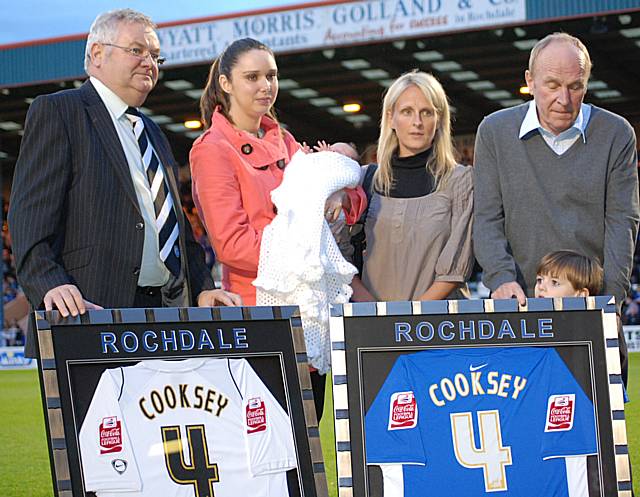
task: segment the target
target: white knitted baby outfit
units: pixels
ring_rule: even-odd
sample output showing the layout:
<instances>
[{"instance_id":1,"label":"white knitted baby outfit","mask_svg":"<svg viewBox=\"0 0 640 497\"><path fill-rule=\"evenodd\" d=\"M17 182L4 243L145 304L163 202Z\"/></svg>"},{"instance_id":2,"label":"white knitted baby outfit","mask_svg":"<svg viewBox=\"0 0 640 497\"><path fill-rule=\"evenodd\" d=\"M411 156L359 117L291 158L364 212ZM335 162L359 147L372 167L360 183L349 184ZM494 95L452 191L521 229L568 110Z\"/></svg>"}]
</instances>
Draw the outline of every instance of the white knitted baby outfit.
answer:
<instances>
[{"instance_id":1,"label":"white knitted baby outfit","mask_svg":"<svg viewBox=\"0 0 640 497\"><path fill-rule=\"evenodd\" d=\"M329 303L347 303L352 293L349 284L358 270L343 258L324 216L325 202L331 194L344 188L355 188L360 180L360 165L347 157L334 152L319 152L307 154L299 150L292 158L285 170L281 185L270 193L278 214L263 231L257 279L252 284L257 288L256 297L258 305L299 305L308 357L311 364L323 374L330 369Z\"/></svg>"}]
</instances>

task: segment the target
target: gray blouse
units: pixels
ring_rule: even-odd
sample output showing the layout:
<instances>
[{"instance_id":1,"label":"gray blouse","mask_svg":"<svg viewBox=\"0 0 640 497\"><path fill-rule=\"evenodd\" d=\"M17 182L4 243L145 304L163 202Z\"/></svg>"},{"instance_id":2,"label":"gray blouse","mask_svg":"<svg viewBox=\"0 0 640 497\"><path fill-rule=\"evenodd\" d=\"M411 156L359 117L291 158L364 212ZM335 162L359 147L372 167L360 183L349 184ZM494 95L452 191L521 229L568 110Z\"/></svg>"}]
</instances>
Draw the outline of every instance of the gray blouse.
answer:
<instances>
[{"instance_id":1,"label":"gray blouse","mask_svg":"<svg viewBox=\"0 0 640 497\"><path fill-rule=\"evenodd\" d=\"M471 167L457 165L444 188L424 196L413 198L393 198L373 193L365 224L367 247L365 254L362 279L365 286L378 301L418 300L435 281L458 282L463 284L470 276L474 262L472 250L473 175Z\"/></svg>"}]
</instances>

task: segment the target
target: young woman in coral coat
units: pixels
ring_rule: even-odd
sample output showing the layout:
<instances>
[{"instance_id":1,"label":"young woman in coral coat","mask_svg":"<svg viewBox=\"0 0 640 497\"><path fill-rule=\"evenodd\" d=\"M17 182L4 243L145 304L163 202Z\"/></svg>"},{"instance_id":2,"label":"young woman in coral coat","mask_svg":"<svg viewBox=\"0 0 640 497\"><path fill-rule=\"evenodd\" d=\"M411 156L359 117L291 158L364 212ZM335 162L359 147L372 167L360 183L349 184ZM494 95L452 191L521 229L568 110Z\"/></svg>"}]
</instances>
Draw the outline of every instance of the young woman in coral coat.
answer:
<instances>
[{"instance_id":1,"label":"young woman in coral coat","mask_svg":"<svg viewBox=\"0 0 640 497\"><path fill-rule=\"evenodd\" d=\"M262 234L264 228L276 215L269 193L281 184L284 170L293 154L301 148L292 135L280 126L272 110L278 93L278 71L273 53L266 45L247 37L232 43L213 63L200 105L205 131L194 143L190 156L194 201L204 223L217 258L223 265L223 288L240 294L245 305L255 305L256 293L251 283L257 275ZM366 203L366 194L359 188L338 193L328 200L325 210L330 221L336 218L344 206L349 224L355 222L363 211Z\"/></svg>"}]
</instances>

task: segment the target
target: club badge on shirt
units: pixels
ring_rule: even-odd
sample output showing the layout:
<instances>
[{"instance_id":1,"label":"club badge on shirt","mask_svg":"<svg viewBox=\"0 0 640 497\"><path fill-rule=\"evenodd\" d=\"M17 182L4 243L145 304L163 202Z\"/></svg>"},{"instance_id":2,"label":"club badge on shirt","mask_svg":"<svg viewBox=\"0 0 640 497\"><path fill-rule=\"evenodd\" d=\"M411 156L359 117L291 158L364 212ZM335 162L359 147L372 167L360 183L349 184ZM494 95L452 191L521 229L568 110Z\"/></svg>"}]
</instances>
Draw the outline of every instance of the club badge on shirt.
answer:
<instances>
[{"instance_id":1,"label":"club badge on shirt","mask_svg":"<svg viewBox=\"0 0 640 497\"><path fill-rule=\"evenodd\" d=\"M413 391L397 392L393 393L390 399L390 408L388 430L409 429L417 426L418 412L418 406Z\"/></svg>"},{"instance_id":2,"label":"club badge on shirt","mask_svg":"<svg viewBox=\"0 0 640 497\"><path fill-rule=\"evenodd\" d=\"M558 431L567 431L572 429L574 417L575 405L575 394L558 394L549 396L545 432Z\"/></svg>"},{"instance_id":3,"label":"club badge on shirt","mask_svg":"<svg viewBox=\"0 0 640 497\"><path fill-rule=\"evenodd\" d=\"M100 454L107 454L121 452L123 448L122 443L122 432L121 421L115 416L103 418L101 423L99 426L99 434Z\"/></svg>"},{"instance_id":4,"label":"club badge on shirt","mask_svg":"<svg viewBox=\"0 0 640 497\"><path fill-rule=\"evenodd\" d=\"M247 433L250 434L265 431L267 427L266 418L266 411L264 403L260 397L248 399L246 407L246 419Z\"/></svg>"}]
</instances>

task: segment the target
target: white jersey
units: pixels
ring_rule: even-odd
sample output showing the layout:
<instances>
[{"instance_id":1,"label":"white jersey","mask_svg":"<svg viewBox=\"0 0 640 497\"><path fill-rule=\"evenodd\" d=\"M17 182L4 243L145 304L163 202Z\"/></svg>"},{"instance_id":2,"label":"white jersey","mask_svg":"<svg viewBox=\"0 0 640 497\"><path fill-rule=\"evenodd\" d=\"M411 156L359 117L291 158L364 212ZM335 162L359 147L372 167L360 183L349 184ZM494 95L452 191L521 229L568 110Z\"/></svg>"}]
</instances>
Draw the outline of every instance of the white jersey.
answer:
<instances>
[{"instance_id":1,"label":"white jersey","mask_svg":"<svg viewBox=\"0 0 640 497\"><path fill-rule=\"evenodd\" d=\"M93 491L100 497L236 497L240 496L263 497L287 496L286 471L296 467L296 457L291 424L288 416L245 359L198 358L181 361L148 360L129 367L109 369L102 374L80 432L79 443L86 491Z\"/></svg>"}]
</instances>

